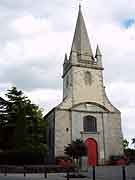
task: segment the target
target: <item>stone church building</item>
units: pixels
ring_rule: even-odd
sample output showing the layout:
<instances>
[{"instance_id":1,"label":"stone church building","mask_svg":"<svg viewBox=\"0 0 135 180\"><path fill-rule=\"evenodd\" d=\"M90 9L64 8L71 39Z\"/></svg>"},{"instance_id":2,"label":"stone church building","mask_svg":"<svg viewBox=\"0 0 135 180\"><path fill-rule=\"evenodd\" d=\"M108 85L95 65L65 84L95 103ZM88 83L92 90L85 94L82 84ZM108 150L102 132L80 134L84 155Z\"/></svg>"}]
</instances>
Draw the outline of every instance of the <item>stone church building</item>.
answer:
<instances>
[{"instance_id":1,"label":"stone church building","mask_svg":"<svg viewBox=\"0 0 135 180\"><path fill-rule=\"evenodd\" d=\"M48 158L51 163L55 157L60 156L64 156L64 147L72 141L81 138L86 144L88 148L88 154L87 161L89 165L96 164L102 164L107 163L111 155L123 155L122 141L121 118L121 114L119 110L114 107L108 99L105 92L105 88L103 82L103 76L102 55L98 45L94 56L93 54L87 31L81 9L80 5L75 32L69 57L66 54L65 57L63 67L63 101L57 106L50 111L45 117L45 119L48 123L47 141L48 147Z\"/></svg>"}]
</instances>

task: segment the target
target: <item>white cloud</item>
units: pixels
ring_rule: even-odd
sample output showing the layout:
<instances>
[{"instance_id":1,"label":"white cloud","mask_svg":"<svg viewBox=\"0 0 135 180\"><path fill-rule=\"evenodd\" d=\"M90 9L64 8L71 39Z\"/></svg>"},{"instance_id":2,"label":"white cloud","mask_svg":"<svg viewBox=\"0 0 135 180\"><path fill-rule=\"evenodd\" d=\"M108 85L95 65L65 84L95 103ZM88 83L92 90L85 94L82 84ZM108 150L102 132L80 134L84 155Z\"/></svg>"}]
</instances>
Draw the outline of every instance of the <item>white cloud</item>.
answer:
<instances>
[{"instance_id":1,"label":"white cloud","mask_svg":"<svg viewBox=\"0 0 135 180\"><path fill-rule=\"evenodd\" d=\"M39 33L44 33L44 34L49 32L51 28L50 21L49 21L46 19L42 19L37 17L37 18L33 16L30 14L26 15L23 15L18 17L12 22L11 26L13 26L17 32L23 35L32 35L36 33L41 34Z\"/></svg>"},{"instance_id":2,"label":"white cloud","mask_svg":"<svg viewBox=\"0 0 135 180\"><path fill-rule=\"evenodd\" d=\"M123 108L121 109L122 115L122 123L123 133L126 138L127 138L130 143L130 147L132 147L131 141L133 137L134 139L135 135L135 132L134 134L135 130L134 124L135 116L135 105L132 109L131 107L129 108Z\"/></svg>"},{"instance_id":3,"label":"white cloud","mask_svg":"<svg viewBox=\"0 0 135 180\"><path fill-rule=\"evenodd\" d=\"M60 88L60 80L62 73L62 64L65 51L69 53L73 36L77 14L77 2L71 0L67 1L59 0L55 1L51 0L44 1L40 0L35 3L31 0L24 0L21 2L14 0L11 4L10 0L0 0L0 14L2 18L0 18L1 27L0 42L0 83L1 93L4 92L4 88L7 89L10 84L16 85L24 90L32 100L34 102L41 105L47 111L58 103L59 103L62 95ZM93 1L85 1L82 6L84 17L94 52L97 43L100 45L103 56L103 63L105 68L104 72L105 82L108 94L111 100L122 112L122 118L124 133L125 136L129 137L134 136L133 131L135 128L128 125L134 123L135 109L134 111L135 71L134 73L135 65L135 49L135 25L133 25L127 29L121 26L124 20L135 16L135 1L123 0L100 0L102 1L97 0ZM126 122L131 122L127 125L126 127Z\"/></svg>"},{"instance_id":4,"label":"white cloud","mask_svg":"<svg viewBox=\"0 0 135 180\"><path fill-rule=\"evenodd\" d=\"M107 93L109 97L109 98L113 104L114 105L121 111L122 119L122 128L124 136L131 142L131 140L134 136L135 126L134 127L135 115L135 92L134 94L135 88L135 83L133 82L114 82L110 84L109 83L106 89Z\"/></svg>"},{"instance_id":5,"label":"white cloud","mask_svg":"<svg viewBox=\"0 0 135 180\"><path fill-rule=\"evenodd\" d=\"M44 89L36 89L38 90L34 90L30 92L26 92L26 93L28 96L32 101L34 103L38 104L44 111L44 113L46 113L50 110L52 109L60 103L62 99L62 94L61 90L56 90L48 89L42 90Z\"/></svg>"},{"instance_id":6,"label":"white cloud","mask_svg":"<svg viewBox=\"0 0 135 180\"><path fill-rule=\"evenodd\" d=\"M135 108L135 92L134 94L135 88L135 83L133 82L113 82L115 83L108 84L107 89L106 87L107 91L107 92L115 105L119 106L118 107L123 109L124 108Z\"/></svg>"},{"instance_id":7,"label":"white cloud","mask_svg":"<svg viewBox=\"0 0 135 180\"><path fill-rule=\"evenodd\" d=\"M38 18L34 18L33 16L29 15L27 16L23 16L19 17L10 23L11 29L15 31L17 35L18 33L18 38L7 42L2 48L1 46L1 55L0 59L1 63L12 64L18 64L31 63L34 59L35 61L36 58L37 62L44 58L45 64L50 63L54 65L60 62L64 56L64 52L68 49L67 44L66 42L70 39L70 35L71 33L66 31L62 32L52 30L50 21ZM52 59L56 59L50 62L50 58ZM55 58L57 57L55 56L59 57L61 58Z\"/></svg>"}]
</instances>

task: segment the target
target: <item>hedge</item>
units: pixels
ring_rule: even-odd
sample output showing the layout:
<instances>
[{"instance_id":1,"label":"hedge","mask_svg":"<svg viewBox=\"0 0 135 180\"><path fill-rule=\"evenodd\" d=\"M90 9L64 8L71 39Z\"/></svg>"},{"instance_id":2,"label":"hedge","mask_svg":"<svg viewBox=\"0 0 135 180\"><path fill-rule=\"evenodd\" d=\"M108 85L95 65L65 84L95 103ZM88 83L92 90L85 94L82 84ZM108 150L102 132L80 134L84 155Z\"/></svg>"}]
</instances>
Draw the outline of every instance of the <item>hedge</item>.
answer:
<instances>
[{"instance_id":1,"label":"hedge","mask_svg":"<svg viewBox=\"0 0 135 180\"><path fill-rule=\"evenodd\" d=\"M46 164L46 160L45 156L42 155L44 154L33 152L15 152L11 151L13 152L0 152L0 165L4 164L11 165L28 165L32 164L33 165L42 164Z\"/></svg>"}]
</instances>

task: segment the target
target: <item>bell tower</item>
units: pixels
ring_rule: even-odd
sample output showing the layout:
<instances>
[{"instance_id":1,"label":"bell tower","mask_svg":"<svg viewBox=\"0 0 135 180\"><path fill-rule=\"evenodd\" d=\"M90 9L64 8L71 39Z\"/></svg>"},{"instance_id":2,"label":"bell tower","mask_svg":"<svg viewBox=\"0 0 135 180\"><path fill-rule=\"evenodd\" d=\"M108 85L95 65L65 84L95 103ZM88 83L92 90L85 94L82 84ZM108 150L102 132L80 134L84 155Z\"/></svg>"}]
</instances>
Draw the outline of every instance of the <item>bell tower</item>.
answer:
<instances>
[{"instance_id":1,"label":"bell tower","mask_svg":"<svg viewBox=\"0 0 135 180\"><path fill-rule=\"evenodd\" d=\"M102 73L103 69L102 64L102 56L98 45L97 47L95 55L95 57L93 54L90 41L88 35L81 9L81 6L79 6L79 11L76 26L73 40L70 55L68 60L67 54L66 53L63 68L63 97L66 101L70 101L71 106L72 105L84 102L95 102L103 105L105 104L104 99L104 93L103 78Z\"/></svg>"}]
</instances>

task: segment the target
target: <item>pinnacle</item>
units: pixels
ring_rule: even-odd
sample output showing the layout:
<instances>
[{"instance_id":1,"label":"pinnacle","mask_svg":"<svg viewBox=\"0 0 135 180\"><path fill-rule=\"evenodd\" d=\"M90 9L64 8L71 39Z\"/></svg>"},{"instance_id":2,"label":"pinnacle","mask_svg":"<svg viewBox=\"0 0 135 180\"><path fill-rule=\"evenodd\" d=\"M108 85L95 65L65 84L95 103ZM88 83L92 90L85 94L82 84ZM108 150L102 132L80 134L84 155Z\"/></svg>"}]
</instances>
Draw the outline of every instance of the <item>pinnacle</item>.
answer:
<instances>
[{"instance_id":1,"label":"pinnacle","mask_svg":"<svg viewBox=\"0 0 135 180\"><path fill-rule=\"evenodd\" d=\"M96 53L95 57L100 56L102 56L101 52L98 45L97 44Z\"/></svg>"}]
</instances>

